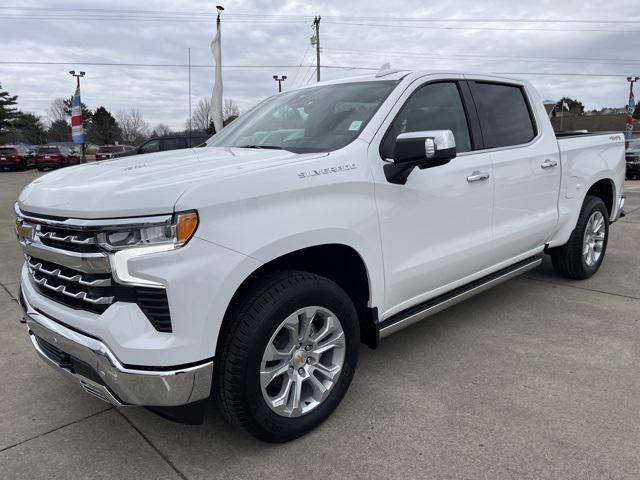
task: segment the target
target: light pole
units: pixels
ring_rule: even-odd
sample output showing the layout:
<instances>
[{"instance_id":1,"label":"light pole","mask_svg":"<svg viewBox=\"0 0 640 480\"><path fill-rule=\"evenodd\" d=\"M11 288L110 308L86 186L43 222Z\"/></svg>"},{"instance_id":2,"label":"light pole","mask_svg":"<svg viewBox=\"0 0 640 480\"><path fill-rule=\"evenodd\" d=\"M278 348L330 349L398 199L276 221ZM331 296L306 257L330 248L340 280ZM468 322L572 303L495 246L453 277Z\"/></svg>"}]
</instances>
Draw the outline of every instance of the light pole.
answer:
<instances>
[{"instance_id":1,"label":"light pole","mask_svg":"<svg viewBox=\"0 0 640 480\"><path fill-rule=\"evenodd\" d=\"M273 79L278 82L278 90L280 94L282 91L282 82L286 80L288 76L284 76L278 77L278 75L273 75Z\"/></svg>"},{"instance_id":2,"label":"light pole","mask_svg":"<svg viewBox=\"0 0 640 480\"><path fill-rule=\"evenodd\" d=\"M85 72L83 71L79 71L79 73L76 73L75 70L70 70L69 74L75 77L77 81L77 91L79 94L80 90L80 78L85 76ZM84 136L84 132L83 130L82 145L82 157L81 159L82 163L86 163L85 147ZM72 110L73 108L73 99L72 101ZM80 112L81 110L81 103L80 101Z\"/></svg>"}]
</instances>

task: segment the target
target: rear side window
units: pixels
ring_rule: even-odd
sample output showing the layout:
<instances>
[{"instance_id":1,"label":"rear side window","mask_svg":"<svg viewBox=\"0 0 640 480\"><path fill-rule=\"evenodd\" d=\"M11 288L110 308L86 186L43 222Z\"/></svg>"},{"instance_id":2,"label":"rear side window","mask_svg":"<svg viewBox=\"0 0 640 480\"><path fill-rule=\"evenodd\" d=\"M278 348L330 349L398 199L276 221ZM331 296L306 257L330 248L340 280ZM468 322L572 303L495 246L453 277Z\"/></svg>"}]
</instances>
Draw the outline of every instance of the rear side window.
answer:
<instances>
[{"instance_id":1,"label":"rear side window","mask_svg":"<svg viewBox=\"0 0 640 480\"><path fill-rule=\"evenodd\" d=\"M478 82L471 82L473 97L476 104L482 132L484 138L485 148L492 148L512 146L528 143L537 135L531 111L521 87L512 85Z\"/></svg>"}]
</instances>

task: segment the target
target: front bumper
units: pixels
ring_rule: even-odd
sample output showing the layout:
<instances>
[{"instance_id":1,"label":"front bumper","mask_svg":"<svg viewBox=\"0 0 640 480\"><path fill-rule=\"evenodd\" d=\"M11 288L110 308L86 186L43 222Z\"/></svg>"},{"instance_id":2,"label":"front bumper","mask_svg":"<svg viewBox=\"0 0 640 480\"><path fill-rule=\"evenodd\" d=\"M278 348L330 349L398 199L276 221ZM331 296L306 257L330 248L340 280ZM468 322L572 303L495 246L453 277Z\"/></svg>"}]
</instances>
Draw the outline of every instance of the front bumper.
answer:
<instances>
[{"instance_id":1,"label":"front bumper","mask_svg":"<svg viewBox=\"0 0 640 480\"><path fill-rule=\"evenodd\" d=\"M213 372L213 361L207 361L182 368L173 367L169 368L132 367L123 365L106 345L98 339L86 335L61 324L32 307L21 291L20 298L31 341L38 354L49 364L62 374L79 383L87 393L116 406L179 406L207 398L210 394Z\"/></svg>"}]
</instances>

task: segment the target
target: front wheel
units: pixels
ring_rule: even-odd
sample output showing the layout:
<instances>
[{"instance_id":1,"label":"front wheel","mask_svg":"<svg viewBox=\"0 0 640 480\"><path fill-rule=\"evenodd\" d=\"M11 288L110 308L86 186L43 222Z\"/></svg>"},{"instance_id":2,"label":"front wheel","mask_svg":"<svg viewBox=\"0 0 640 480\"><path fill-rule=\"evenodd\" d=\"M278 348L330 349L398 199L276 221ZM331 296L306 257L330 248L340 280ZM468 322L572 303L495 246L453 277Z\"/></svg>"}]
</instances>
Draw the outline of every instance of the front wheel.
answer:
<instances>
[{"instance_id":1,"label":"front wheel","mask_svg":"<svg viewBox=\"0 0 640 480\"><path fill-rule=\"evenodd\" d=\"M337 407L350 385L357 363L359 340L359 326L356 311L349 297L337 284L323 277L301 271L287 271L269 275L257 282L232 306L223 330L216 355L216 364L214 394L223 413L229 420L263 441L278 443L294 439L306 433L324 421Z\"/></svg>"},{"instance_id":2,"label":"front wheel","mask_svg":"<svg viewBox=\"0 0 640 480\"><path fill-rule=\"evenodd\" d=\"M580 213L577 224L569 240L565 245L555 248L550 251L552 263L556 272L565 277L580 280L589 278L596 273L603 261L608 242L609 226L609 213L603 201L599 197L587 196Z\"/></svg>"}]
</instances>

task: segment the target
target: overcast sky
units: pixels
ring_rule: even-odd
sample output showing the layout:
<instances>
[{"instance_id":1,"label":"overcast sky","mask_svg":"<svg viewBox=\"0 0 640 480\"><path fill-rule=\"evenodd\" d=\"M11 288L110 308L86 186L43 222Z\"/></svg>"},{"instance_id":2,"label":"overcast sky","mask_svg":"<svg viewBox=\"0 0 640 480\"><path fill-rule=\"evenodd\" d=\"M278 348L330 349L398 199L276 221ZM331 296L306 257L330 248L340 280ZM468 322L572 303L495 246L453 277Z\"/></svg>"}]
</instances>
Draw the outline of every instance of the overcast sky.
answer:
<instances>
[{"instance_id":1,"label":"overcast sky","mask_svg":"<svg viewBox=\"0 0 640 480\"><path fill-rule=\"evenodd\" d=\"M322 65L377 68L386 61L399 68L491 72L511 72L534 83L544 98L576 97L589 108L625 105L628 93L625 75L640 74L640 9L634 0L611 0L606 3L567 0L503 1L450 0L446 1L402 0L395 2L368 0L308 2L300 1L239 0L223 2L223 63L230 66L223 71L225 98L234 98L243 111L278 88L271 76L285 74L284 90L316 80L313 70L315 51L308 47L313 15L321 15ZM71 96L75 86L68 72L71 68L88 72L82 84L82 99L92 110L101 105L113 112L131 107L140 108L150 126L161 123L183 130L188 114L188 71L185 67L85 65L81 62L147 64L187 64L187 50L191 47L191 83L193 103L212 93L213 69L197 67L212 64L209 46L215 27L215 4L210 0L157 0L150 2L111 0L41 2L21 0L19 9L1 5L0 80L3 88L19 96L19 107L47 118L47 109L54 98ZM363 74L367 71L325 67L321 72L324 79ZM64 62L60 65L16 65L3 62ZM610 75L615 76L567 76L568 73ZM441 19L473 20L464 22L446 22Z\"/></svg>"}]
</instances>

